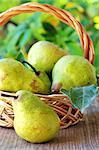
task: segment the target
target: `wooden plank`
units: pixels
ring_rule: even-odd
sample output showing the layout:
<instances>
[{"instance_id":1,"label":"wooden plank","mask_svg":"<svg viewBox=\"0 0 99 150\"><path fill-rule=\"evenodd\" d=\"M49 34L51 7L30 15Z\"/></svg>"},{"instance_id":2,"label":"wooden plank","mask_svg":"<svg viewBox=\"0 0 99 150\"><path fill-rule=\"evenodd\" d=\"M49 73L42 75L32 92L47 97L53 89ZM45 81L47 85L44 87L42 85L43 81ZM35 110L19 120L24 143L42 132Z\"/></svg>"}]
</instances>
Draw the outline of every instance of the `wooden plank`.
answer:
<instances>
[{"instance_id":1,"label":"wooden plank","mask_svg":"<svg viewBox=\"0 0 99 150\"><path fill-rule=\"evenodd\" d=\"M85 121L81 122L76 125L60 131L56 138L48 143L42 144L32 144L25 141L18 137L13 129L0 128L0 150L99 150L99 98L92 106L85 111Z\"/></svg>"}]
</instances>

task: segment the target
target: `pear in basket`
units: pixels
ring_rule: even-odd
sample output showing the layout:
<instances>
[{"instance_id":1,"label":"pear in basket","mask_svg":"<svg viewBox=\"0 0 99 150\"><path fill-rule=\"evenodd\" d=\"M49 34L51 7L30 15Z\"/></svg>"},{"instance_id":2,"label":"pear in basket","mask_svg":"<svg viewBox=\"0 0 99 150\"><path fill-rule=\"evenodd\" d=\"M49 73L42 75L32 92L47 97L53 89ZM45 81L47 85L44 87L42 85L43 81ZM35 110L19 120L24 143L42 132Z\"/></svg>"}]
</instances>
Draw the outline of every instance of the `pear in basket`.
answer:
<instances>
[{"instance_id":1,"label":"pear in basket","mask_svg":"<svg viewBox=\"0 0 99 150\"><path fill-rule=\"evenodd\" d=\"M69 56L65 56L60 59L55 65L52 72L52 77L53 81L52 86L52 90L53 92L57 92L61 89L59 88L63 88L67 90L68 90L73 87L82 86L90 85L92 84L96 84L96 75L94 66L91 64L90 64L88 60L80 56L75 56L67 55Z\"/></svg>"},{"instance_id":2,"label":"pear in basket","mask_svg":"<svg viewBox=\"0 0 99 150\"><path fill-rule=\"evenodd\" d=\"M57 46L50 42L46 41L40 41L36 43L31 47L31 48L28 54L28 62L33 65L33 66L39 70L41 70L49 73L50 71L51 73L52 67L53 69L55 63L63 56L67 54L68 53Z\"/></svg>"},{"instance_id":3,"label":"pear in basket","mask_svg":"<svg viewBox=\"0 0 99 150\"><path fill-rule=\"evenodd\" d=\"M42 101L36 96L31 92L29 91L23 90L21 90L16 93L16 98L14 97L15 99L11 101L13 105L15 118L14 119L14 128L17 134L22 138L30 142L37 143L47 142L48 141L54 138L59 130L60 126L60 124L58 116L53 109Z\"/></svg>"},{"instance_id":4,"label":"pear in basket","mask_svg":"<svg viewBox=\"0 0 99 150\"><path fill-rule=\"evenodd\" d=\"M4 58L6 59L1 59L0 62L0 90L8 91L13 92L15 92L21 89L26 90L27 90L31 91L35 93L48 94L50 92L50 88L51 84L49 79L46 73L38 71L35 70L35 72L27 68L20 62L16 60L9 58Z\"/></svg>"}]
</instances>

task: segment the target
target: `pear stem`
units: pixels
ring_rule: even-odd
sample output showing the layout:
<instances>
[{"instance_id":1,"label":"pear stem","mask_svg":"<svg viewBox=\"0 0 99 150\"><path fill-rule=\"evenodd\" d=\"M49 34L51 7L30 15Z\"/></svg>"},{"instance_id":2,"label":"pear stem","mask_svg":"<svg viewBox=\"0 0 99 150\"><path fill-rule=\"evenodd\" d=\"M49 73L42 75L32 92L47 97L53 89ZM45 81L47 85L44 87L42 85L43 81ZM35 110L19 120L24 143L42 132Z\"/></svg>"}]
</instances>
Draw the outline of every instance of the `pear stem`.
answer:
<instances>
[{"instance_id":1,"label":"pear stem","mask_svg":"<svg viewBox=\"0 0 99 150\"><path fill-rule=\"evenodd\" d=\"M37 71L31 64L26 61L23 60L22 62L21 60L22 64L28 64L26 65L30 66L37 76L41 75L40 74L40 71Z\"/></svg>"}]
</instances>

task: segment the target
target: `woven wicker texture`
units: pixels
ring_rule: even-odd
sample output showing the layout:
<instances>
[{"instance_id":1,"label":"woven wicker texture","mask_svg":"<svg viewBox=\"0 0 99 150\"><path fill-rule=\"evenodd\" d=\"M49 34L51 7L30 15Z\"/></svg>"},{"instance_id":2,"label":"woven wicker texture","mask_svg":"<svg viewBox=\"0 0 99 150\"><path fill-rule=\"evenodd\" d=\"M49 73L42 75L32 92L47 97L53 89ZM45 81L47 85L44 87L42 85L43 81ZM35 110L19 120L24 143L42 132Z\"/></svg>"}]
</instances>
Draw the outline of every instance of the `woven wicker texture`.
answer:
<instances>
[{"instance_id":1,"label":"woven wicker texture","mask_svg":"<svg viewBox=\"0 0 99 150\"><path fill-rule=\"evenodd\" d=\"M94 50L93 43L89 36L86 32L83 27L68 11L57 8L53 6L47 4L31 3L28 3L12 8L3 13L0 14L0 26L3 26L9 20L13 17L19 14L25 13L40 12L44 12L52 15L56 17L61 21L65 23L71 27L75 29L80 39L81 46L84 52L84 57L89 60L89 62L93 64L94 60ZM56 111L59 116L60 120L61 128L65 128L78 122L82 120L83 116L79 110L72 107L71 101L69 100L67 96L65 96L57 94L58 95L46 95L48 96L42 95L38 95L41 99L42 100L49 105ZM13 127L13 121L14 117L13 110L11 102L11 99L6 98L2 98L2 96L0 96L0 126L7 127ZM2 91L1 92L2 94Z\"/></svg>"},{"instance_id":2,"label":"woven wicker texture","mask_svg":"<svg viewBox=\"0 0 99 150\"><path fill-rule=\"evenodd\" d=\"M43 101L54 109L54 110L58 115L60 119L60 122L61 128L66 128L71 125L73 125L79 122L80 121L82 121L83 117L83 116L79 110L75 108L73 108L70 100L68 97L60 94L48 95L42 95L34 94L36 95ZM15 99L11 97L16 95L15 94L6 92L0 91L0 125L4 127L11 127L9 128L13 127L14 114L13 111L12 104L12 100Z\"/></svg>"}]
</instances>

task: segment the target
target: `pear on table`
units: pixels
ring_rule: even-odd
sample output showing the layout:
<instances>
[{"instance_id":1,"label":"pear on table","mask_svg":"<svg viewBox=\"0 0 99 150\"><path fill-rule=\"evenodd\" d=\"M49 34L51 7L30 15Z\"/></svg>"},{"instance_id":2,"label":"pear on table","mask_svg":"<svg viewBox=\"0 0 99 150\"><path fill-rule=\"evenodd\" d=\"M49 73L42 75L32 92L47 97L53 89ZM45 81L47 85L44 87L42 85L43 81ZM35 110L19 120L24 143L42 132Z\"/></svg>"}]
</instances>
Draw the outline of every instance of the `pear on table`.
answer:
<instances>
[{"instance_id":1,"label":"pear on table","mask_svg":"<svg viewBox=\"0 0 99 150\"><path fill-rule=\"evenodd\" d=\"M36 72L32 71L24 66L22 63L16 60L9 58L4 58L6 59L1 59L0 62L0 90L2 90L6 91L15 92L22 89L24 90L28 90L33 92L36 93L46 94L50 93L50 89L51 83L46 73L40 71L39 74Z\"/></svg>"},{"instance_id":2,"label":"pear on table","mask_svg":"<svg viewBox=\"0 0 99 150\"><path fill-rule=\"evenodd\" d=\"M60 121L58 116L55 111L38 97L31 92L29 91L23 90L21 90L14 94L7 93L5 92L1 92L1 97L5 98L12 99L12 103L14 112L14 128L16 132L19 136L27 141L35 143L39 143L46 142L54 138L58 132L60 127Z\"/></svg>"}]
</instances>

